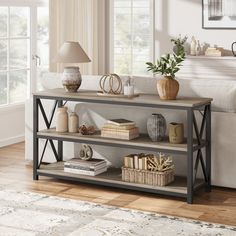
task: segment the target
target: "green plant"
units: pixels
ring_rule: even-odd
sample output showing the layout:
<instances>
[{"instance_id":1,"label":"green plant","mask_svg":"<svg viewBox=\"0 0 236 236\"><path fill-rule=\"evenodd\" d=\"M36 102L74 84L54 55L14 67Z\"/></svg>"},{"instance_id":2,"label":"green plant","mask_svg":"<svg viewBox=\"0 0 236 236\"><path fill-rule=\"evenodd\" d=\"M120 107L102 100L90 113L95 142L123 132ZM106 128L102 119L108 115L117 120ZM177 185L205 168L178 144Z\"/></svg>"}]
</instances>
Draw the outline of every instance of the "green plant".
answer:
<instances>
[{"instance_id":1,"label":"green plant","mask_svg":"<svg viewBox=\"0 0 236 236\"><path fill-rule=\"evenodd\" d=\"M180 53L179 55L175 54L167 54L161 57L159 61L158 59L155 65L151 62L146 62L148 71L152 71L155 74L159 74L164 75L170 77L174 79L175 78L175 74L180 70L181 63L184 61L185 57L185 53Z\"/></svg>"},{"instance_id":2,"label":"green plant","mask_svg":"<svg viewBox=\"0 0 236 236\"><path fill-rule=\"evenodd\" d=\"M172 41L176 47L176 52L174 52L178 55L183 54L185 53L184 46L185 42L186 42L188 38L186 35L183 39L180 34L179 37L174 39L171 39L171 43Z\"/></svg>"}]
</instances>

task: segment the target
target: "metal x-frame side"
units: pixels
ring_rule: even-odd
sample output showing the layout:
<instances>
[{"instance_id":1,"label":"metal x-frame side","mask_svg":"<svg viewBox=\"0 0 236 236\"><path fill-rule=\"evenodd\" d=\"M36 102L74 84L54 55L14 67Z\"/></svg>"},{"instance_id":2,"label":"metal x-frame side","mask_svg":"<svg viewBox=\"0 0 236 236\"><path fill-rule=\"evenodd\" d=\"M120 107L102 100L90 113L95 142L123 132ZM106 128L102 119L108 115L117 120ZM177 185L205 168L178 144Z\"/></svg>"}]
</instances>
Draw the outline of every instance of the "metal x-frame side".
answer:
<instances>
[{"instance_id":1,"label":"metal x-frame side","mask_svg":"<svg viewBox=\"0 0 236 236\"><path fill-rule=\"evenodd\" d=\"M188 171L187 176L188 174L187 193L187 199L188 203L192 203L193 199L193 193L195 189L195 185L197 181L197 174L199 167L199 162L202 170L207 191L211 191L211 104L208 104L203 107L196 109L202 114L202 120L200 125L200 129L199 129L195 114L195 109L191 108L187 110L187 144L188 154L187 152ZM197 141L198 146L197 150L193 150L194 133L195 133ZM203 156L202 149L205 148L205 162ZM197 151L196 158L194 164L194 151ZM205 145L201 145L204 141Z\"/></svg>"},{"instance_id":2,"label":"metal x-frame side","mask_svg":"<svg viewBox=\"0 0 236 236\"><path fill-rule=\"evenodd\" d=\"M34 96L33 101L33 109L34 107L33 114L33 128L34 138L33 136L34 142L34 175L33 173L34 181L38 179L37 171L40 167L43 161L43 158L45 154L46 149L48 145L49 142L55 157L55 158L57 162L62 160L63 145L62 141L58 141L58 145L57 150L54 143L52 139L46 139L45 142L44 147L43 147L40 159L38 157L39 152L39 148L37 134L39 127L39 111L41 112L43 119L47 129L50 129L55 113L57 107L59 107L63 106L63 101L61 100L55 100L49 119L48 118L44 109L41 99L36 96Z\"/></svg>"}]
</instances>

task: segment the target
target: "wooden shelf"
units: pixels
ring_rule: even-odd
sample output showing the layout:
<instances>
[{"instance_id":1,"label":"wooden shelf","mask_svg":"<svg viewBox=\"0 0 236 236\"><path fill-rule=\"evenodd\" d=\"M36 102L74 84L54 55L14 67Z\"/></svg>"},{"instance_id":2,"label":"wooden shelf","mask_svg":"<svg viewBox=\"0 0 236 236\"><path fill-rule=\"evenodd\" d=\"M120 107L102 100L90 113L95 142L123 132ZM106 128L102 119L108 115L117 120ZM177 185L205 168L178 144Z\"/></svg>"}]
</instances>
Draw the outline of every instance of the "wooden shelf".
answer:
<instances>
[{"instance_id":1,"label":"wooden shelf","mask_svg":"<svg viewBox=\"0 0 236 236\"><path fill-rule=\"evenodd\" d=\"M137 106L152 107L163 107L175 109L182 108L180 109L195 108L200 107L208 103L211 103L212 99L210 98L194 98L180 97L176 100L161 100L157 94L141 94L137 97L133 98L124 98L104 97L98 96L96 91L79 90L78 92L73 93L67 92L63 89L57 88L59 89L54 89L36 92L35 91L34 96L37 96L43 99L50 99L54 98L55 99L59 98L60 100L63 96L63 100L68 101L77 101L82 102L106 104L119 105Z\"/></svg>"},{"instance_id":2,"label":"wooden shelf","mask_svg":"<svg viewBox=\"0 0 236 236\"><path fill-rule=\"evenodd\" d=\"M204 59L209 60L236 60L236 57L232 56L223 56L219 57L209 56L199 55L201 56L195 56L187 55L186 58L189 59L201 59L202 61L202 59L206 60Z\"/></svg>"},{"instance_id":3,"label":"wooden shelf","mask_svg":"<svg viewBox=\"0 0 236 236\"><path fill-rule=\"evenodd\" d=\"M187 180L185 177L181 177L175 176L175 181L168 185L163 187L132 183L122 181L121 170L120 168L109 168L108 171L96 176L92 176L82 175L64 172L63 167L64 169L64 162L60 162L47 165L41 165L41 168L37 170L38 174L51 177L56 177L60 179L72 180L75 181L86 182L110 186L117 187L132 189L137 190L141 190L145 189L150 192L161 193L171 195L170 193L178 194L183 197L187 195ZM204 181L197 178L194 189L197 189L204 185Z\"/></svg>"},{"instance_id":4,"label":"wooden shelf","mask_svg":"<svg viewBox=\"0 0 236 236\"><path fill-rule=\"evenodd\" d=\"M187 151L187 144L186 142L182 144L173 144L169 143L168 138L165 139L165 141L157 142L152 142L148 136L146 135L142 135L138 138L131 140L125 140L109 138L105 138L101 137L100 132L97 132L97 134L91 135L82 135L78 133L62 133L56 132L55 128L52 129L44 130L37 133L37 137L40 138L46 138L44 139L50 138L56 140L60 140L72 142L76 142L101 145L118 146L127 147L136 149L151 150L158 151L156 150L173 152L186 153ZM194 149L197 149L198 147L197 143L195 141ZM203 142L202 147L206 144Z\"/></svg>"}]
</instances>

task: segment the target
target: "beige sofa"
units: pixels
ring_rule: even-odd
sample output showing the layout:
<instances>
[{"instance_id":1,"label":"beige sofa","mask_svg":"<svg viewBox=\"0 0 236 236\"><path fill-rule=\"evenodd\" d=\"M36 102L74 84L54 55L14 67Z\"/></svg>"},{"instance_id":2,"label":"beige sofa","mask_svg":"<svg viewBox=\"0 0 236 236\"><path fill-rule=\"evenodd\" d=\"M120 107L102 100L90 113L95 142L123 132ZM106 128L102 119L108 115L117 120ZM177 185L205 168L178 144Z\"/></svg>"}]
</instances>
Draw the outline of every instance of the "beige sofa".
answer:
<instances>
[{"instance_id":1,"label":"beige sofa","mask_svg":"<svg viewBox=\"0 0 236 236\"><path fill-rule=\"evenodd\" d=\"M235 158L236 149L236 81L230 80L219 80L179 79L180 85L180 89L179 96L193 96L212 97L214 100L212 106L212 184L219 186L236 188L235 174L236 164L236 156ZM172 111L160 109L144 108L141 109L108 105L98 105L78 103L68 103L69 109L78 113L80 118L80 124L85 123L92 124L100 128L109 118L120 117L122 112L127 119L135 120L141 131L146 133L146 119L153 113L162 113L165 117L168 123L174 121L186 123L186 117L184 113L180 111ZM93 146L95 156L105 158L111 162L115 166L121 166L122 162L122 156L138 150L131 150L99 146ZM26 159L32 160L32 100L28 100L26 107ZM134 80L135 87L137 92L156 93L156 78L140 77L136 77ZM60 75L48 73L44 75L41 80L42 84L44 88L52 88L61 87ZM81 89L90 89L99 90L98 84L100 76L83 76L83 81ZM65 159L77 156L80 146L79 144L69 143L65 143L64 154ZM185 175L186 169L186 157L182 157L174 155L173 157L176 168L176 174ZM49 147L46 152L44 161L54 162L53 154ZM45 105L47 112L50 112L52 102L46 101ZM40 143L41 149L45 141L43 139ZM198 121L201 116L196 113ZM201 170L198 175L202 175ZM40 127L43 128L43 122Z\"/></svg>"}]
</instances>

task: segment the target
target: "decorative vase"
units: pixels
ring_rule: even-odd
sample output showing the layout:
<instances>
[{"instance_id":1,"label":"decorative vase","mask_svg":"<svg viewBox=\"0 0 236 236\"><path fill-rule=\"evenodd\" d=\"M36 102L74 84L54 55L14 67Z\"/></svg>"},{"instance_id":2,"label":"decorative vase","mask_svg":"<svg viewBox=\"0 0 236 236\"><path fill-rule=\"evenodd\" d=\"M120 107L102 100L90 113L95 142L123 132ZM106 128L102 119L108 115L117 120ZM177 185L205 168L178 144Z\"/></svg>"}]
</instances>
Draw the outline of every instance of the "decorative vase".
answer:
<instances>
[{"instance_id":1,"label":"decorative vase","mask_svg":"<svg viewBox=\"0 0 236 236\"><path fill-rule=\"evenodd\" d=\"M196 49L195 47L196 56L199 56L201 53L201 47L200 42L201 41L197 40Z\"/></svg>"},{"instance_id":2,"label":"decorative vase","mask_svg":"<svg viewBox=\"0 0 236 236\"><path fill-rule=\"evenodd\" d=\"M173 47L173 51L176 55L177 54L181 52L185 52L185 50L184 46L180 45L174 45Z\"/></svg>"},{"instance_id":3,"label":"decorative vase","mask_svg":"<svg viewBox=\"0 0 236 236\"><path fill-rule=\"evenodd\" d=\"M236 42L233 42L231 46L231 48L233 56L236 56L236 53L235 48Z\"/></svg>"},{"instance_id":4,"label":"decorative vase","mask_svg":"<svg viewBox=\"0 0 236 236\"><path fill-rule=\"evenodd\" d=\"M78 124L79 120L78 116L75 112L71 112L73 113L70 113L69 118L69 132L72 133L77 133L78 131Z\"/></svg>"},{"instance_id":5,"label":"decorative vase","mask_svg":"<svg viewBox=\"0 0 236 236\"><path fill-rule=\"evenodd\" d=\"M164 139L166 132L166 121L164 117L160 114L155 114L155 113L149 118L148 119L147 124L147 128L148 134L152 141L162 141Z\"/></svg>"},{"instance_id":6,"label":"decorative vase","mask_svg":"<svg viewBox=\"0 0 236 236\"><path fill-rule=\"evenodd\" d=\"M190 55L195 56L196 56L196 46L197 42L194 36L192 36L190 47Z\"/></svg>"},{"instance_id":7,"label":"decorative vase","mask_svg":"<svg viewBox=\"0 0 236 236\"><path fill-rule=\"evenodd\" d=\"M79 67L65 67L64 70L62 77L62 82L63 86L67 92L76 92L80 86L82 82L82 80L80 72Z\"/></svg>"},{"instance_id":8,"label":"decorative vase","mask_svg":"<svg viewBox=\"0 0 236 236\"><path fill-rule=\"evenodd\" d=\"M68 118L67 107L59 107L58 109L57 107L56 120L56 131L59 132L68 132Z\"/></svg>"},{"instance_id":9,"label":"decorative vase","mask_svg":"<svg viewBox=\"0 0 236 236\"><path fill-rule=\"evenodd\" d=\"M165 100L175 100L177 96L179 89L179 85L178 81L174 79L170 76L166 76L161 79L157 81L157 87L158 93L160 97L160 99Z\"/></svg>"},{"instance_id":10,"label":"decorative vase","mask_svg":"<svg viewBox=\"0 0 236 236\"><path fill-rule=\"evenodd\" d=\"M184 142L184 127L183 123L175 123L173 122L169 124L169 142L175 144L180 144Z\"/></svg>"}]
</instances>

